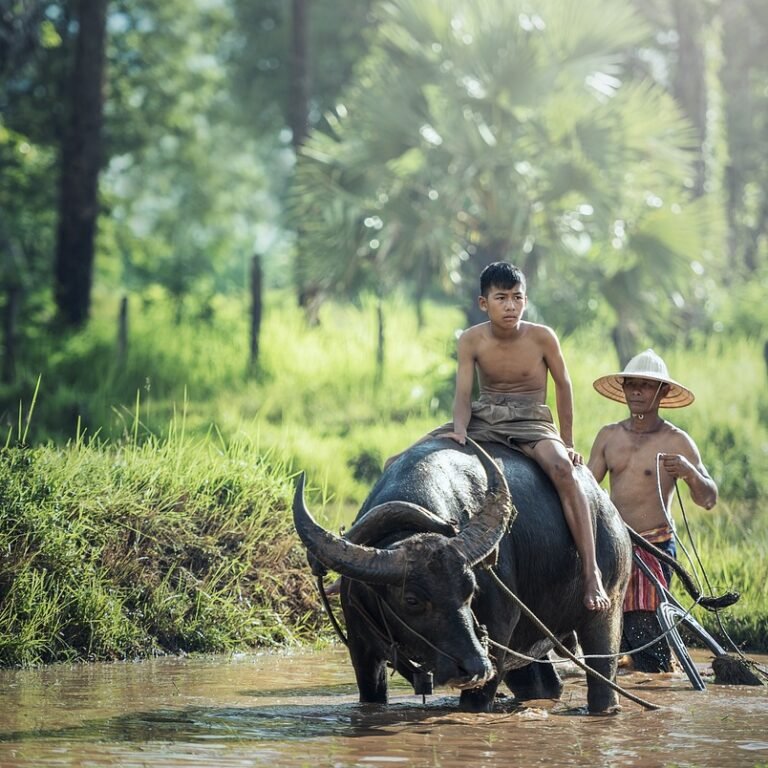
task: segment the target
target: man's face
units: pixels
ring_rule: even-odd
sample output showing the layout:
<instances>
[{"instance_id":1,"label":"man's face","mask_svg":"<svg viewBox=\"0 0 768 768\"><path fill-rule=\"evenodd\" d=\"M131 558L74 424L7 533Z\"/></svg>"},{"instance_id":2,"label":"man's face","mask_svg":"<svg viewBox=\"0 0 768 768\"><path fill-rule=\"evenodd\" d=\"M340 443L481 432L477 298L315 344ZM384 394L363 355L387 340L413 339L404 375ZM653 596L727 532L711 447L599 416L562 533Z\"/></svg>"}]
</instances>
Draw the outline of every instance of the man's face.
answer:
<instances>
[{"instance_id":1,"label":"man's face","mask_svg":"<svg viewBox=\"0 0 768 768\"><path fill-rule=\"evenodd\" d=\"M510 288L502 288L495 285L491 285L488 295L479 297L479 307L487 313L491 322L495 325L507 328L512 328L518 325L522 319L527 303L524 285L517 284Z\"/></svg>"},{"instance_id":2,"label":"man's face","mask_svg":"<svg viewBox=\"0 0 768 768\"><path fill-rule=\"evenodd\" d=\"M622 386L626 400L631 412L637 414L644 413L658 409L659 402L669 390L669 385L663 382L643 378L625 377Z\"/></svg>"}]
</instances>

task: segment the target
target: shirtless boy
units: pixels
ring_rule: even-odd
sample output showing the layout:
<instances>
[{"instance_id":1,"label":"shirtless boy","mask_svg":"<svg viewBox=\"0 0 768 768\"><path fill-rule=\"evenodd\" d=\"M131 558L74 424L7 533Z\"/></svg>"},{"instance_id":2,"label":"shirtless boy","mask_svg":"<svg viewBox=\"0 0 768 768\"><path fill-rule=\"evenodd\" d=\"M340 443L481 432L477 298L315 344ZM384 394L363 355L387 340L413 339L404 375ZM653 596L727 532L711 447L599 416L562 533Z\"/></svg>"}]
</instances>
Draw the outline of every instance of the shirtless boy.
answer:
<instances>
[{"instance_id":1,"label":"shirtless boy","mask_svg":"<svg viewBox=\"0 0 768 768\"><path fill-rule=\"evenodd\" d=\"M609 476L611 498L626 523L658 547L675 556L674 536L668 514L677 479L681 479L688 485L693 502L708 510L717 502L717 487L702 462L697 446L688 434L659 416L659 408L674 408L688 406L695 398L691 391L670 378L664 362L653 350L649 349L632 358L621 373L601 377L594 382L595 389L607 398L626 404L630 413L626 419L603 427L599 432L592 447L588 465L598 482ZM658 636L661 630L655 618L656 594L635 566L624 603L624 639L626 649L639 647L648 636ZM653 646L647 654L635 656L635 667L644 671L669 671L669 649ZM652 570L661 571L667 586L671 575L670 567L640 553Z\"/></svg>"},{"instance_id":2,"label":"shirtless boy","mask_svg":"<svg viewBox=\"0 0 768 768\"><path fill-rule=\"evenodd\" d=\"M488 316L488 321L471 327L460 335L457 352L458 361L452 423L432 432L450 438L463 445L468 435L474 439L512 444L537 462L551 479L559 494L566 519L581 559L584 587L584 604L591 610L604 610L610 605L596 560L594 535L588 502L575 474L574 465L584 462L573 446L573 400L571 382L556 334L548 327L522 320L527 303L525 276L518 268L506 262L496 262L487 266L481 273L479 306ZM554 381L559 433L546 402L548 374ZM481 396L473 404L472 395L475 371L478 375Z\"/></svg>"}]
</instances>

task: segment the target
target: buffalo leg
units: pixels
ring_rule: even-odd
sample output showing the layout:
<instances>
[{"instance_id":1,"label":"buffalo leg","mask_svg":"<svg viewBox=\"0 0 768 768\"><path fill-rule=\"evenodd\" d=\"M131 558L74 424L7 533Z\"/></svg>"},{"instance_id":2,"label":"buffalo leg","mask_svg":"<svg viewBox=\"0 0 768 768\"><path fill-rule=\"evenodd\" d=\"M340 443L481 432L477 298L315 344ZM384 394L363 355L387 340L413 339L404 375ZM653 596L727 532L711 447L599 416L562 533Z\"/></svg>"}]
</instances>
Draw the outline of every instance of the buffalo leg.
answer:
<instances>
[{"instance_id":1,"label":"buffalo leg","mask_svg":"<svg viewBox=\"0 0 768 768\"><path fill-rule=\"evenodd\" d=\"M541 662L528 664L524 667L508 671L504 678L506 684L515 696L516 699L523 701L534 699L559 699L563 689L563 684L554 666L546 660Z\"/></svg>"},{"instance_id":2,"label":"buffalo leg","mask_svg":"<svg viewBox=\"0 0 768 768\"><path fill-rule=\"evenodd\" d=\"M353 638L349 638L349 648L348 648L355 675L359 693L359 703L377 703L386 704L388 700L386 661L359 642L355 642Z\"/></svg>"},{"instance_id":3,"label":"buffalo leg","mask_svg":"<svg viewBox=\"0 0 768 768\"><path fill-rule=\"evenodd\" d=\"M585 663L610 681L615 681L620 641L621 603L607 611L592 617L590 622L578 632L579 640L585 656L597 656L606 658L588 658ZM601 680L591 675L587 675L587 701L590 714L610 714L619 710L618 695L615 690Z\"/></svg>"},{"instance_id":4,"label":"buffalo leg","mask_svg":"<svg viewBox=\"0 0 768 768\"><path fill-rule=\"evenodd\" d=\"M494 677L491 681L480 687L471 689L466 689L461 692L459 706L462 711L473 712L491 712L498 684L497 678Z\"/></svg>"}]
</instances>

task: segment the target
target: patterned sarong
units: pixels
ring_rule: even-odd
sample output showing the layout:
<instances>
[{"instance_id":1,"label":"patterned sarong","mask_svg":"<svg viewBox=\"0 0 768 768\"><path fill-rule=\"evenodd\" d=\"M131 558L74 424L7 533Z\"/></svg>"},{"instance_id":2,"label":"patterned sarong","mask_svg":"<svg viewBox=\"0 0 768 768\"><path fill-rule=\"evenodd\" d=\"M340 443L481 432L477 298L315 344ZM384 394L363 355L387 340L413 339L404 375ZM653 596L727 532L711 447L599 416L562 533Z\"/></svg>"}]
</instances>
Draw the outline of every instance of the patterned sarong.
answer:
<instances>
[{"instance_id":1,"label":"patterned sarong","mask_svg":"<svg viewBox=\"0 0 768 768\"><path fill-rule=\"evenodd\" d=\"M555 425L551 410L547 405L523 400L512 394L482 394L477 401L473 401L471 416L467 429L468 437L480 442L497 442L513 448L536 443L544 439L548 439L563 442ZM431 436L453 431L453 423L449 422L430 432Z\"/></svg>"},{"instance_id":2,"label":"patterned sarong","mask_svg":"<svg viewBox=\"0 0 768 768\"><path fill-rule=\"evenodd\" d=\"M633 563L631 574L624 601L623 612L640 611L650 611L655 612L661 602L655 587L648 577ZM650 553L646 552L635 545L633 549L635 554L646 564L651 572L664 587L669 586L658 559ZM663 544L673 539L673 531L667 524L639 533L645 540L656 545Z\"/></svg>"}]
</instances>

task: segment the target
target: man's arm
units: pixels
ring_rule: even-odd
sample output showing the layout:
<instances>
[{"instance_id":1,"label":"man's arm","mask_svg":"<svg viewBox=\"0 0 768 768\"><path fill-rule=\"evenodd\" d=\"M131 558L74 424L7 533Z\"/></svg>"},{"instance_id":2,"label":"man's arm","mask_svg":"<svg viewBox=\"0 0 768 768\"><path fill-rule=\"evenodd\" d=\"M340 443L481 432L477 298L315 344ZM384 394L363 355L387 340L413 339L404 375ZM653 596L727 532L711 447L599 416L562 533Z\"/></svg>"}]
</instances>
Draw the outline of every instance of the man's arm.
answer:
<instances>
[{"instance_id":1,"label":"man's arm","mask_svg":"<svg viewBox=\"0 0 768 768\"><path fill-rule=\"evenodd\" d=\"M544 359L553 381L555 388L557 417L560 435L568 448L573 448L573 397L571 380L563 357L559 341L554 331L545 327L544 346Z\"/></svg>"},{"instance_id":2,"label":"man's arm","mask_svg":"<svg viewBox=\"0 0 768 768\"><path fill-rule=\"evenodd\" d=\"M467 428L471 415L471 402L474 379L475 351L471 331L466 331L460 336L457 347L457 367L453 411L453 422L454 432L447 435L461 444L466 444Z\"/></svg>"},{"instance_id":3,"label":"man's arm","mask_svg":"<svg viewBox=\"0 0 768 768\"><path fill-rule=\"evenodd\" d=\"M681 433L682 444L680 446L680 453L667 453L661 454L661 463L665 471L675 478L679 478L685 481L690 490L692 500L698 505L706 509L711 509L716 504L718 496L717 485L711 477L703 464L697 447L693 440L685 433Z\"/></svg>"}]
</instances>

